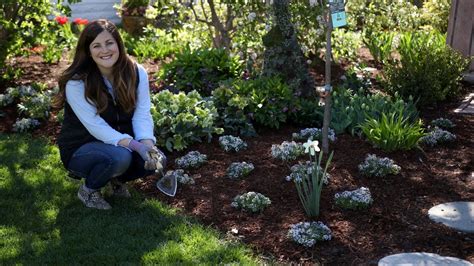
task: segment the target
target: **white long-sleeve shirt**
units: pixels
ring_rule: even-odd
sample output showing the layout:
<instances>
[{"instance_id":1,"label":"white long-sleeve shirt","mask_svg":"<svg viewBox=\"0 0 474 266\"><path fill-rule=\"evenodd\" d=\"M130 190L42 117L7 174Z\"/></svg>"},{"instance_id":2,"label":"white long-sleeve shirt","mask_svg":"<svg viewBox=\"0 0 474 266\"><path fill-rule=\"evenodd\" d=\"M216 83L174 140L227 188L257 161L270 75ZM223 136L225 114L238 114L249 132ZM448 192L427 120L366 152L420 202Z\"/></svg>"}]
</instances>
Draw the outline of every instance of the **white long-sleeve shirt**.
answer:
<instances>
[{"instance_id":1,"label":"white long-sleeve shirt","mask_svg":"<svg viewBox=\"0 0 474 266\"><path fill-rule=\"evenodd\" d=\"M66 100L78 118L92 136L105 143L117 146L119 141L126 138L133 139L130 135L119 132L114 129L102 118L97 113L97 108L86 100L85 95L85 89L84 82L79 80L71 80L67 82L65 90L66 94ZM153 120L150 112L151 104L147 71L139 64L137 64L139 72L139 83L137 91L137 96L136 107L133 114L132 123L134 134L136 140L150 139L156 142L156 139L153 134ZM104 77L104 81L113 98L114 96L112 86L110 82Z\"/></svg>"}]
</instances>

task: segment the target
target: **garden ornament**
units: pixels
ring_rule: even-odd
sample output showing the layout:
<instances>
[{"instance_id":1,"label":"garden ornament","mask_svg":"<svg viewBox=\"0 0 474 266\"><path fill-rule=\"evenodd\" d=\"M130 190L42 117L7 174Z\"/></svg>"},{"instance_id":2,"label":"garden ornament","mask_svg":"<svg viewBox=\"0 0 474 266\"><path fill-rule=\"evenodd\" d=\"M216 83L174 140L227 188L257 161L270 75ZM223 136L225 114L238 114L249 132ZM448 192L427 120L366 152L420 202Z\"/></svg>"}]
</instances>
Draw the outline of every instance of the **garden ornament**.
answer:
<instances>
[{"instance_id":1,"label":"garden ornament","mask_svg":"<svg viewBox=\"0 0 474 266\"><path fill-rule=\"evenodd\" d=\"M161 178L157 183L156 185L159 190L163 193L169 196L174 197L176 193L177 189L177 181L176 176L172 175L165 175L163 169L164 168L162 162L163 162L163 158L160 153L156 153L150 152L152 153L149 153L151 159L150 162L147 161L146 163L155 163L156 167L155 172L158 173Z\"/></svg>"}]
</instances>

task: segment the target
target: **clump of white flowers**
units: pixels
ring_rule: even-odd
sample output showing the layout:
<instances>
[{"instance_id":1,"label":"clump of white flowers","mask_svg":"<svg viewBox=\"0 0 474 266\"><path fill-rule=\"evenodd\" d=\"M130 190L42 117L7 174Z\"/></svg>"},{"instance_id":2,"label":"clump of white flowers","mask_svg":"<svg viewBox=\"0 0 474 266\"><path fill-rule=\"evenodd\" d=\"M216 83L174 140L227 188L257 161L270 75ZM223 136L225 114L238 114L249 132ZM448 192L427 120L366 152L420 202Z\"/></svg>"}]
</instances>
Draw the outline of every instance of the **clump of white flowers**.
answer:
<instances>
[{"instance_id":1,"label":"clump of white flowers","mask_svg":"<svg viewBox=\"0 0 474 266\"><path fill-rule=\"evenodd\" d=\"M248 192L241 195L236 196L231 204L232 207L237 208L256 213L257 212L262 212L265 208L271 204L271 200L267 197L260 193L251 191L252 192Z\"/></svg>"},{"instance_id":2,"label":"clump of white flowers","mask_svg":"<svg viewBox=\"0 0 474 266\"><path fill-rule=\"evenodd\" d=\"M0 94L0 107L4 107L12 103L13 103L14 99L15 98L11 96L11 95L7 93L8 94Z\"/></svg>"},{"instance_id":3,"label":"clump of white flowers","mask_svg":"<svg viewBox=\"0 0 474 266\"><path fill-rule=\"evenodd\" d=\"M393 160L386 157L384 158L379 158L373 154L368 154L364 162L358 166L359 170L362 174L366 176L370 176L383 177L389 174L393 174L395 175L399 173L401 169L401 167L395 164Z\"/></svg>"},{"instance_id":4,"label":"clump of white flowers","mask_svg":"<svg viewBox=\"0 0 474 266\"><path fill-rule=\"evenodd\" d=\"M12 128L14 132L26 132L40 125L39 121L35 119L29 118L24 118L20 120L16 120L16 121Z\"/></svg>"},{"instance_id":5,"label":"clump of white flowers","mask_svg":"<svg viewBox=\"0 0 474 266\"><path fill-rule=\"evenodd\" d=\"M448 131L437 127L435 127L434 130L430 131L427 135L421 138L421 142L427 145L432 147L443 143L453 142L456 138L456 136Z\"/></svg>"},{"instance_id":6,"label":"clump of white flowers","mask_svg":"<svg viewBox=\"0 0 474 266\"><path fill-rule=\"evenodd\" d=\"M176 179L179 183L186 184L195 184L195 180L187 174L185 173L183 169L179 169L175 170L170 170L166 172L165 176L170 176L176 178Z\"/></svg>"},{"instance_id":7,"label":"clump of white flowers","mask_svg":"<svg viewBox=\"0 0 474 266\"><path fill-rule=\"evenodd\" d=\"M279 145L273 144L271 148L271 153L274 158L286 161L295 160L296 158L304 154L304 148L302 144L301 143L297 143L294 141L291 142L285 141L283 143Z\"/></svg>"},{"instance_id":8,"label":"clump of white flowers","mask_svg":"<svg viewBox=\"0 0 474 266\"><path fill-rule=\"evenodd\" d=\"M431 124L433 127L437 127L445 129L450 129L455 127L455 125L451 120L444 118L439 118L432 121L431 120Z\"/></svg>"},{"instance_id":9,"label":"clump of white flowers","mask_svg":"<svg viewBox=\"0 0 474 266\"><path fill-rule=\"evenodd\" d=\"M306 247L311 247L316 244L316 242L320 241L324 241L331 240L332 236L332 233L328 226L318 220L317 222L302 222L292 225L291 226L288 232L288 237L292 239L295 242Z\"/></svg>"},{"instance_id":10,"label":"clump of white flowers","mask_svg":"<svg viewBox=\"0 0 474 266\"><path fill-rule=\"evenodd\" d=\"M294 165L290 168L291 172L290 175L285 178L287 182L288 181L301 182L310 178L311 178L312 174L318 174L319 171L319 175L323 175L324 171L324 169L315 163L313 162L307 161L304 163L299 162L298 164ZM331 177L329 173L327 173L323 176L322 176L324 184L328 184L328 182Z\"/></svg>"},{"instance_id":11,"label":"clump of white flowers","mask_svg":"<svg viewBox=\"0 0 474 266\"><path fill-rule=\"evenodd\" d=\"M240 138L229 135L227 135L219 137L219 143L220 145L226 152L233 151L237 152L243 150L247 148L247 144Z\"/></svg>"},{"instance_id":12,"label":"clump of white flowers","mask_svg":"<svg viewBox=\"0 0 474 266\"><path fill-rule=\"evenodd\" d=\"M309 139L314 140L321 140L322 138L322 129L318 128L304 128L306 129L302 129L299 133L293 133L291 137L295 140L305 140ZM336 138L335 133L333 129L329 128L328 131L328 139L335 142Z\"/></svg>"},{"instance_id":13,"label":"clump of white flowers","mask_svg":"<svg viewBox=\"0 0 474 266\"><path fill-rule=\"evenodd\" d=\"M227 176L232 179L239 179L246 176L252 171L254 170L254 166L252 163L242 162L233 162L227 169Z\"/></svg>"},{"instance_id":14,"label":"clump of white flowers","mask_svg":"<svg viewBox=\"0 0 474 266\"><path fill-rule=\"evenodd\" d=\"M334 199L335 197L335 203L342 208L355 210L356 209L363 209L368 207L373 201L369 189L365 187L360 188L352 191L345 191L340 193L336 193Z\"/></svg>"},{"instance_id":15,"label":"clump of white flowers","mask_svg":"<svg viewBox=\"0 0 474 266\"><path fill-rule=\"evenodd\" d=\"M198 151L191 151L184 156L180 157L175 160L175 162L178 168L185 168L183 169L192 168L196 168L200 166L205 162L207 161L207 155L203 154L202 154Z\"/></svg>"}]
</instances>

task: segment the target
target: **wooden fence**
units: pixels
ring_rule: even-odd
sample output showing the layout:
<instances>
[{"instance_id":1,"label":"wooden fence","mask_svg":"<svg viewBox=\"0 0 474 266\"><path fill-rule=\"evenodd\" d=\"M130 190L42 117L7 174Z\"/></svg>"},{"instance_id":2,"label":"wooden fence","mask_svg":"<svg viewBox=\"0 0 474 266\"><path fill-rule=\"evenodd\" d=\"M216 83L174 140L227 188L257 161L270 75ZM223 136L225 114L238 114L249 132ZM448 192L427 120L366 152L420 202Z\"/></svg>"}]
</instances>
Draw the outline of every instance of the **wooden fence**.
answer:
<instances>
[{"instance_id":1,"label":"wooden fence","mask_svg":"<svg viewBox=\"0 0 474 266\"><path fill-rule=\"evenodd\" d=\"M452 4L450 14L448 28L447 42L450 46L459 51L466 56L474 56L474 0L452 0ZM474 59L470 66L470 72L473 73L474 71Z\"/></svg>"}]
</instances>

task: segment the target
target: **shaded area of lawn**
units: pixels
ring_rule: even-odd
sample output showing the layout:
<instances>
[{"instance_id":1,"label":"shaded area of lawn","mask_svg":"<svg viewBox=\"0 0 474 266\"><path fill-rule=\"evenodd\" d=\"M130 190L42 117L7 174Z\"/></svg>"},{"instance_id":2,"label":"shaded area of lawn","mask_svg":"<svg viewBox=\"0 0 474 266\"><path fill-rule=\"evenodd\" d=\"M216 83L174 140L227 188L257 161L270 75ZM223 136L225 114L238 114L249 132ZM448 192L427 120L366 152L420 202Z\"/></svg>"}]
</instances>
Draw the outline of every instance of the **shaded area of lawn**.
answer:
<instances>
[{"instance_id":1,"label":"shaded area of lawn","mask_svg":"<svg viewBox=\"0 0 474 266\"><path fill-rule=\"evenodd\" d=\"M154 199L146 200L135 191L131 200L107 198L113 207L112 211L101 211L85 208L76 196L79 184L68 179L60 163L58 150L43 139L33 139L27 135L0 135L0 264L78 264L156 263L213 264L235 262L249 264L258 263L250 250L237 243L224 240L214 231L198 224L190 218L178 214L174 210Z\"/></svg>"}]
</instances>

